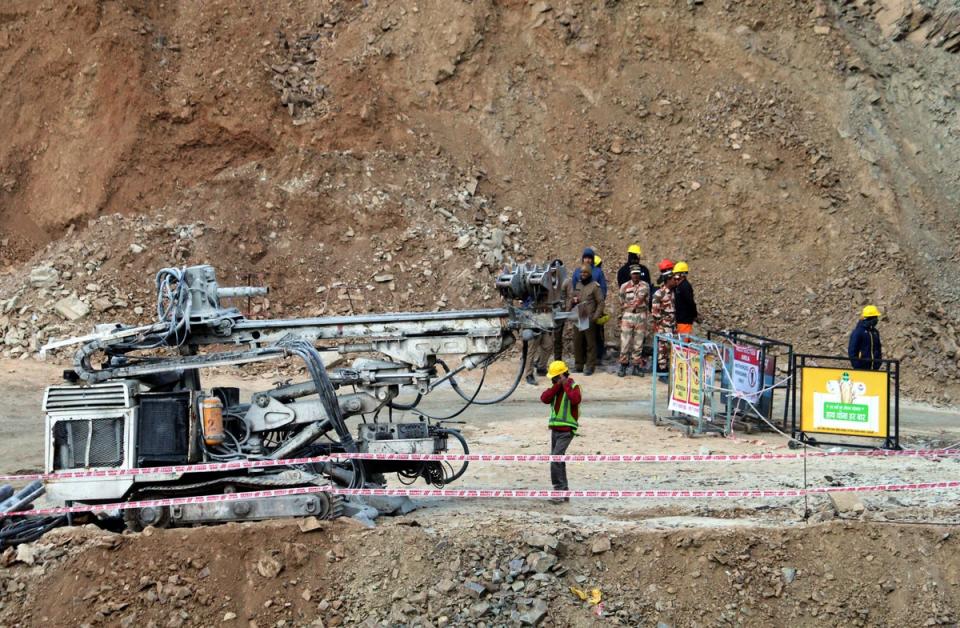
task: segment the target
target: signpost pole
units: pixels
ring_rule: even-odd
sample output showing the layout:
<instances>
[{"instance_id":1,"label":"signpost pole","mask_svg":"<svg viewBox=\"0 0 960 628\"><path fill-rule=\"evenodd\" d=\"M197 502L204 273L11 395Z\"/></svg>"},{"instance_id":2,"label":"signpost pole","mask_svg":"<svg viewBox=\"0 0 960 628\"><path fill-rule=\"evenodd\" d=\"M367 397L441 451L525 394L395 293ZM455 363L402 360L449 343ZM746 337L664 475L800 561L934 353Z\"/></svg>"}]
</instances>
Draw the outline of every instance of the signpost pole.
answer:
<instances>
[{"instance_id":1,"label":"signpost pole","mask_svg":"<svg viewBox=\"0 0 960 628\"><path fill-rule=\"evenodd\" d=\"M895 366L895 391L894 398L895 408L894 417L895 427L894 431L895 437L894 447L900 450L899 439L899 411L900 389L900 361L896 359Z\"/></svg>"}]
</instances>

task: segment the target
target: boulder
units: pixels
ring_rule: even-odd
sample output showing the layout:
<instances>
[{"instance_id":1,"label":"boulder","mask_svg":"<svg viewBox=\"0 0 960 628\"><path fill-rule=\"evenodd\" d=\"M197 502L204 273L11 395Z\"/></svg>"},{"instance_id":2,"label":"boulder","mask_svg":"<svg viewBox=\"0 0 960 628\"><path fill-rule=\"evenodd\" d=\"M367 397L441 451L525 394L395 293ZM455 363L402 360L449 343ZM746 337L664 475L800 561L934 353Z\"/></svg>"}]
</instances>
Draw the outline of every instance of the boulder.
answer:
<instances>
[{"instance_id":1,"label":"boulder","mask_svg":"<svg viewBox=\"0 0 960 628\"><path fill-rule=\"evenodd\" d=\"M48 266L38 266L31 270L29 278L31 286L35 288L52 288L58 285L60 280L60 274L55 268Z\"/></svg>"}]
</instances>

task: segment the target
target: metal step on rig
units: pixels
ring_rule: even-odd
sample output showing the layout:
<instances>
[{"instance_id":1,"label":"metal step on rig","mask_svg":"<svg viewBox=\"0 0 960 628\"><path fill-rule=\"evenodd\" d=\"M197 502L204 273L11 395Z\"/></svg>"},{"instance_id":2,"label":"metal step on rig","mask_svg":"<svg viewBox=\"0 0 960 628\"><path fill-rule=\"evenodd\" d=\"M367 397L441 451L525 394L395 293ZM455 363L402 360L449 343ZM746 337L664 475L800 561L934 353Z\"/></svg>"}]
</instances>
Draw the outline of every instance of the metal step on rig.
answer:
<instances>
[{"instance_id":1,"label":"metal step on rig","mask_svg":"<svg viewBox=\"0 0 960 628\"><path fill-rule=\"evenodd\" d=\"M394 473L406 484L421 479L439 488L461 477L468 467L443 462L346 460L205 472L123 474L122 470L199 463L290 459L358 452L445 453L452 442L465 453L469 447L461 432L444 424L474 405L502 402L517 388L527 355L527 342L578 313L562 311L560 287L566 277L563 265L512 266L494 279L505 302L503 308L446 312L377 314L277 320L250 320L222 300L267 295L267 287L219 287L213 266L162 269L157 275L157 323L139 326L118 324L98 325L90 335L51 342L40 353L78 345L72 369L64 372L65 383L48 387L44 398L46 491L52 500L87 505L276 488L313 487L330 483L347 488L385 487L387 474ZM343 513L343 497L324 492L257 499L124 509L123 520L130 529L300 516L337 517ZM205 369L293 359L303 362L309 377L305 381L281 383L241 400L238 387L204 387L201 376ZM510 389L495 399L479 399L484 379L471 395L458 386L456 375L468 370L485 370L520 340L521 363ZM461 408L445 417L432 416L418 408L422 398L446 382L465 400ZM109 477L56 477L69 471L111 469ZM353 358L349 368L331 368L344 355ZM401 388L416 395L412 402L400 403ZM394 421L394 410L416 418L412 421Z\"/></svg>"}]
</instances>

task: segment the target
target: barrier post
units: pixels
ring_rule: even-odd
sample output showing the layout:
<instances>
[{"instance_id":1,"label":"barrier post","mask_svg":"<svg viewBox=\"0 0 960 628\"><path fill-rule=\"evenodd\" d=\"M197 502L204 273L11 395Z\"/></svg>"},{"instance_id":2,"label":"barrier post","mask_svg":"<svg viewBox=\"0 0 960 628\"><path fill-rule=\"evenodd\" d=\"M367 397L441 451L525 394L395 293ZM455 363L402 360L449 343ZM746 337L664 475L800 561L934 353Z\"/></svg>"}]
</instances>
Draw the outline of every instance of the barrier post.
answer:
<instances>
[{"instance_id":1,"label":"barrier post","mask_svg":"<svg viewBox=\"0 0 960 628\"><path fill-rule=\"evenodd\" d=\"M651 414L655 419L657 412L657 389L658 379L660 374L658 370L659 366L658 357L660 334L654 334L651 371L651 384L652 388L651 397Z\"/></svg>"}]
</instances>

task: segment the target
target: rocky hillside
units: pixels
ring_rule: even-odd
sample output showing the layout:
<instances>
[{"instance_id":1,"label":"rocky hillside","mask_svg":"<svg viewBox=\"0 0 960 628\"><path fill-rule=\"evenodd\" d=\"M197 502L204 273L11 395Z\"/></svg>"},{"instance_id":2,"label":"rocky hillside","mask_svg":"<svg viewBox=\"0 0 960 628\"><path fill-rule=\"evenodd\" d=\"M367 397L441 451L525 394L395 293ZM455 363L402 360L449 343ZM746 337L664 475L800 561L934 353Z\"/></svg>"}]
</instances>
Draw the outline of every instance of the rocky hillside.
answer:
<instances>
[{"instance_id":1,"label":"rocky hillside","mask_svg":"<svg viewBox=\"0 0 960 628\"><path fill-rule=\"evenodd\" d=\"M583 1L345 1L75 2L7 0L0 9L0 211L0 330L6 355L25 355L40 342L109 319L148 319L152 312L152 273L161 266L214 262L227 282L257 280L273 287L271 299L250 306L260 315L293 315L370 310L457 308L494 302L490 273L505 261L561 257L573 263L584 245L597 247L611 275L631 241L640 242L649 265L663 257L688 259L708 326L735 326L792 341L802 350L841 354L859 308L872 301L888 314L881 326L890 354L904 358L906 389L915 397L942 402L960 401L960 174L958 8L949 0Z\"/></svg>"}]
</instances>

